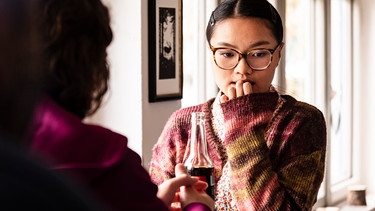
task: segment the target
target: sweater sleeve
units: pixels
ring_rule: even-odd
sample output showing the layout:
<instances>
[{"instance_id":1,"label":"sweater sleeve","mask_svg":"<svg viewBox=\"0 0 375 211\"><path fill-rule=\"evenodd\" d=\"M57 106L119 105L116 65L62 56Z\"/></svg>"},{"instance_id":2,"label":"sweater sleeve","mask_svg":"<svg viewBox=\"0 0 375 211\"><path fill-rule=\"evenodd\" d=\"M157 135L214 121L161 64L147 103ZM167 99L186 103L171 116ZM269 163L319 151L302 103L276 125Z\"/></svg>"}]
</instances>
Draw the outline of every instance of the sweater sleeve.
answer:
<instances>
[{"instance_id":1,"label":"sweater sleeve","mask_svg":"<svg viewBox=\"0 0 375 211\"><path fill-rule=\"evenodd\" d=\"M279 121L287 122L284 130L277 143L268 143L265 138L265 130L273 119L275 104L271 96L254 94L238 98L221 105L224 115L226 132L224 140L224 144L227 149L231 175L230 185L238 210L311 210L316 198L324 173L325 147L326 141L325 122L323 116L319 110L306 106L292 107L289 114ZM272 154L278 156L271 159L271 151L276 144L278 152Z\"/></svg>"},{"instance_id":2,"label":"sweater sleeve","mask_svg":"<svg viewBox=\"0 0 375 211\"><path fill-rule=\"evenodd\" d=\"M190 113L193 111L197 111L197 107L193 107L178 111L172 114L168 120L157 142L153 148L152 159L151 159L149 172L152 180L155 184L160 185L162 182L175 176L175 165L183 162L184 155L186 146L189 138L190 128Z\"/></svg>"}]
</instances>

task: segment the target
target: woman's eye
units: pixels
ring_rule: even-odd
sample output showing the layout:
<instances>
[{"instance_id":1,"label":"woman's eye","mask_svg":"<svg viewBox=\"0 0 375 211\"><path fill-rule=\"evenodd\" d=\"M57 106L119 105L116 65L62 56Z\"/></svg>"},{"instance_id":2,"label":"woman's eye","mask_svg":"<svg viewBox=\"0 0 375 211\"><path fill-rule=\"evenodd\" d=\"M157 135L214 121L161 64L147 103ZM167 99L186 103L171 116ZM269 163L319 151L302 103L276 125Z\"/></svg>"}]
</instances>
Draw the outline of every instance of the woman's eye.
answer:
<instances>
[{"instance_id":1,"label":"woman's eye","mask_svg":"<svg viewBox=\"0 0 375 211\"><path fill-rule=\"evenodd\" d=\"M249 55L252 57L264 57L269 55L269 52L267 51L255 51L257 52L253 52Z\"/></svg>"},{"instance_id":2,"label":"woman's eye","mask_svg":"<svg viewBox=\"0 0 375 211\"><path fill-rule=\"evenodd\" d=\"M235 56L231 53L223 53L222 56L229 58Z\"/></svg>"},{"instance_id":3,"label":"woman's eye","mask_svg":"<svg viewBox=\"0 0 375 211\"><path fill-rule=\"evenodd\" d=\"M227 58L231 58L235 56L235 53L233 51L225 50L221 50L216 52L219 56Z\"/></svg>"}]
</instances>

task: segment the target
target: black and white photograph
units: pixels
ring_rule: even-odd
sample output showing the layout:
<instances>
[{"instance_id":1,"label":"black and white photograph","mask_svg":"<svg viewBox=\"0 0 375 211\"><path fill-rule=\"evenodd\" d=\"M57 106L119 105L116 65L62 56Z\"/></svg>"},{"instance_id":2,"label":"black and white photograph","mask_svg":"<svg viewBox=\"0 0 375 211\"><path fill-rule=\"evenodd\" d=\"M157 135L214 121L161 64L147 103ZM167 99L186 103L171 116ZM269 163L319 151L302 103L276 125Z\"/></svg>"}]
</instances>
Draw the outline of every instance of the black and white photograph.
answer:
<instances>
[{"instance_id":1,"label":"black and white photograph","mask_svg":"<svg viewBox=\"0 0 375 211\"><path fill-rule=\"evenodd\" d=\"M180 99L182 98L182 18L182 0L149 0L149 80L149 101L154 102L167 100Z\"/></svg>"},{"instance_id":2,"label":"black and white photograph","mask_svg":"<svg viewBox=\"0 0 375 211\"><path fill-rule=\"evenodd\" d=\"M175 20L176 8L159 8L160 19L159 22L159 61L159 79L171 79L175 78L176 74L176 60L175 62L176 53L175 49L176 45L176 33L175 35L176 29L176 24Z\"/></svg>"}]
</instances>

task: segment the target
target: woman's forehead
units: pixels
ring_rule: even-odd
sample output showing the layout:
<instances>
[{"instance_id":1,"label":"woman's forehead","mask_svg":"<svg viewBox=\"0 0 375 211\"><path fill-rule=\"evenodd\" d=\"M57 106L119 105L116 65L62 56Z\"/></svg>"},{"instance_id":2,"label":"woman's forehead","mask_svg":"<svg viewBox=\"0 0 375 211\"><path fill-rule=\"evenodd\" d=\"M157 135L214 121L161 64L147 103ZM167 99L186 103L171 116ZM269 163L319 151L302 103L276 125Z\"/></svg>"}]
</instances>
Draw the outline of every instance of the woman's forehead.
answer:
<instances>
[{"instance_id":1,"label":"woman's forehead","mask_svg":"<svg viewBox=\"0 0 375 211\"><path fill-rule=\"evenodd\" d=\"M213 32L210 42L212 46L216 43L225 42L235 45L243 43L250 45L253 43L257 43L262 42L265 44L269 43L273 45L274 44L278 44L269 26L268 21L263 19L257 18L249 18L238 17L234 18L228 18L216 23Z\"/></svg>"}]
</instances>

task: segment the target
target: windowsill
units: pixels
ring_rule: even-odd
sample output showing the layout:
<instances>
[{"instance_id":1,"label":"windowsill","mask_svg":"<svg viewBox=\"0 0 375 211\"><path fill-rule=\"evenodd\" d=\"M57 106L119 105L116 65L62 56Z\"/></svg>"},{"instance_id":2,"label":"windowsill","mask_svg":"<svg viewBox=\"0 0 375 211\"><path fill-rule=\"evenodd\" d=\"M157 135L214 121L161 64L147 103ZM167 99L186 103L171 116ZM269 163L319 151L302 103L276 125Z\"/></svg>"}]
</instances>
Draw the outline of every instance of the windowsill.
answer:
<instances>
[{"instance_id":1,"label":"windowsill","mask_svg":"<svg viewBox=\"0 0 375 211\"><path fill-rule=\"evenodd\" d=\"M367 206L351 206L347 205L346 201L341 202L334 206L330 207L323 208L321 207L316 210L323 211L332 211L336 210L343 211L375 211L375 194L371 194L366 196L366 200Z\"/></svg>"},{"instance_id":2,"label":"windowsill","mask_svg":"<svg viewBox=\"0 0 375 211\"><path fill-rule=\"evenodd\" d=\"M350 206L346 205L339 210L341 211L375 211L375 207L373 206Z\"/></svg>"}]
</instances>

